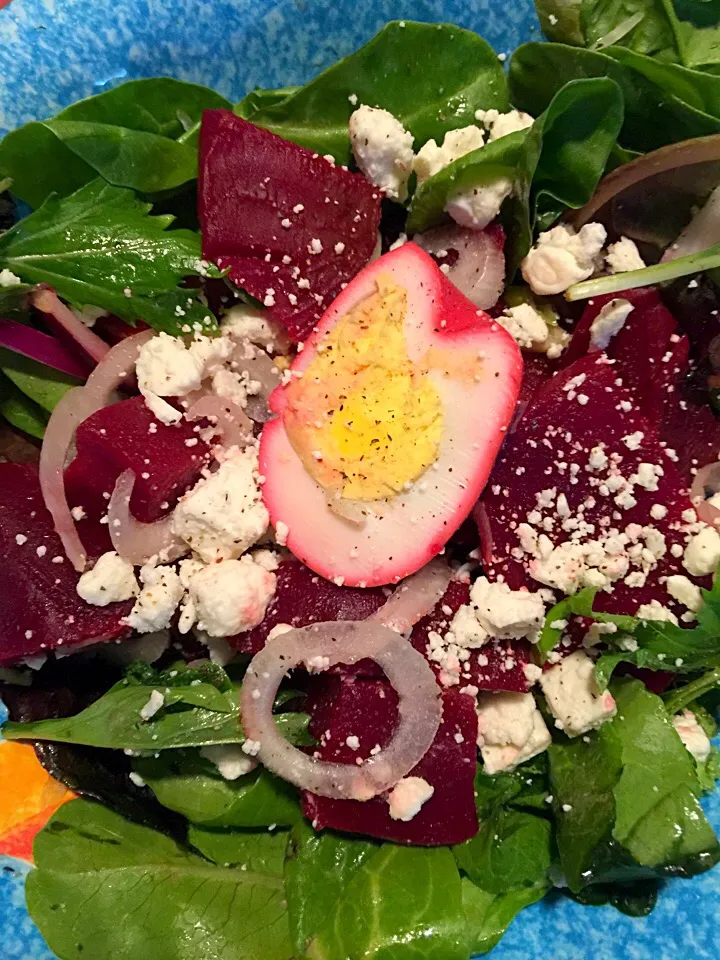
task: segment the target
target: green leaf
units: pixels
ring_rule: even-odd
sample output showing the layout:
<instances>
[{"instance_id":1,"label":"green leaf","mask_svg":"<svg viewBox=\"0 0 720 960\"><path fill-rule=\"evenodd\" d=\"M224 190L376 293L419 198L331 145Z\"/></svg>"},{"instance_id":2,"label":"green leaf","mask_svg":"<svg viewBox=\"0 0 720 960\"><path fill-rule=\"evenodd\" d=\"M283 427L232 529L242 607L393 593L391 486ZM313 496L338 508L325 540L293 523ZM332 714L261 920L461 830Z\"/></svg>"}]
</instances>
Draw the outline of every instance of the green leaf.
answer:
<instances>
[{"instance_id":1,"label":"green leaf","mask_svg":"<svg viewBox=\"0 0 720 960\"><path fill-rule=\"evenodd\" d=\"M65 199L52 198L0 237L0 269L7 268L28 283L48 283L64 298L76 304L94 304L129 321L143 319L156 329L177 335L183 326L199 322L208 331L216 328L215 320L190 290L177 289L181 279L202 271L199 235L187 230L168 230L172 216L149 217L150 205L137 200L133 193L95 180Z\"/></svg>"},{"instance_id":2,"label":"green leaf","mask_svg":"<svg viewBox=\"0 0 720 960\"><path fill-rule=\"evenodd\" d=\"M257 88L251 91L233 107L233 112L244 119L251 120L256 113L264 108L276 105L288 97L297 93L301 88L297 86L290 86L282 88L270 89Z\"/></svg>"},{"instance_id":3,"label":"green leaf","mask_svg":"<svg viewBox=\"0 0 720 960\"><path fill-rule=\"evenodd\" d=\"M408 225L410 232L423 230L441 220L448 199L457 193L506 177L514 182L514 196L511 207L511 216L506 219L509 235L511 272L529 249L536 218L543 229L549 226L565 208L578 208L589 200L604 170L622 123L622 99L618 87L610 80L600 78L570 82L558 92L546 110L529 129L502 138L461 158L419 186L411 204Z\"/></svg>"},{"instance_id":4,"label":"green leaf","mask_svg":"<svg viewBox=\"0 0 720 960\"><path fill-rule=\"evenodd\" d=\"M302 819L291 831L285 864L285 886L291 935L298 956L304 956L311 938L326 923L329 912L334 908L355 873L378 849L378 844L368 840L343 836L329 832L317 833Z\"/></svg>"},{"instance_id":5,"label":"green leaf","mask_svg":"<svg viewBox=\"0 0 720 960\"><path fill-rule=\"evenodd\" d=\"M227 829L211 829L191 824L188 831L188 842L198 850L204 857L221 866L235 866L254 872L269 873L277 877L283 877L283 866L288 839L287 831L269 831L255 832Z\"/></svg>"},{"instance_id":6,"label":"green leaf","mask_svg":"<svg viewBox=\"0 0 720 960\"><path fill-rule=\"evenodd\" d=\"M120 681L99 699L75 716L27 723L6 723L2 732L6 739L44 740L79 744L104 748L155 752L167 749L244 742L245 738L241 727L238 690L223 694L213 685L201 682L187 687L159 687L165 699L162 708L148 720L143 720L139 714L157 687L150 685L146 686ZM307 721L306 714L287 713L276 716L277 727L283 735L294 742L305 740Z\"/></svg>"},{"instance_id":7,"label":"green leaf","mask_svg":"<svg viewBox=\"0 0 720 960\"><path fill-rule=\"evenodd\" d=\"M192 822L209 827L232 827L255 828L273 825L288 826L296 822L301 815L296 789L260 768L235 780L226 780L209 760L203 758L197 750L164 751L158 756L139 758L133 763L136 770L164 806L181 814Z\"/></svg>"},{"instance_id":8,"label":"green leaf","mask_svg":"<svg viewBox=\"0 0 720 960\"><path fill-rule=\"evenodd\" d=\"M489 893L477 887L468 878L462 878L462 897L468 933L469 950L472 955L487 953L500 941L514 917L523 909L542 899L548 888L546 883L514 890L498 895Z\"/></svg>"},{"instance_id":9,"label":"green leaf","mask_svg":"<svg viewBox=\"0 0 720 960\"><path fill-rule=\"evenodd\" d=\"M414 136L416 150L432 137L440 142L448 130L475 123L474 110L493 108L503 111L509 107L504 71L491 47L475 33L450 25L396 21L388 24L364 47L335 64L299 90L276 103L262 107L252 114L252 122L324 155L332 154L338 163L349 164L352 158L347 128L350 115L355 108L349 97L357 98L357 103L384 108L394 114Z\"/></svg>"},{"instance_id":10,"label":"green leaf","mask_svg":"<svg viewBox=\"0 0 720 960\"><path fill-rule=\"evenodd\" d=\"M580 17L585 40L584 45L596 49L608 47L612 44L619 44L623 47L651 57L657 57L666 60L678 60L674 34L666 15L663 0L582 0Z\"/></svg>"},{"instance_id":11,"label":"green leaf","mask_svg":"<svg viewBox=\"0 0 720 960\"><path fill-rule=\"evenodd\" d=\"M556 836L561 865L571 890L577 893L589 884L615 882L670 875L686 876L709 869L720 857L717 841L698 803L701 788L692 758L678 737L662 701L636 680L621 680L612 687L619 709L616 717L593 734L564 743L554 743L549 750L551 781L557 824Z\"/></svg>"},{"instance_id":12,"label":"green leaf","mask_svg":"<svg viewBox=\"0 0 720 960\"><path fill-rule=\"evenodd\" d=\"M288 960L292 957L282 883L282 855L276 851L278 838L268 834L247 836L247 870L223 868L184 849L167 836L128 821L103 806L79 799L63 805L37 837L34 848L36 867L28 876L26 890L28 909L52 951L67 960L145 960L151 954L154 960L263 960Z\"/></svg>"},{"instance_id":13,"label":"green leaf","mask_svg":"<svg viewBox=\"0 0 720 960\"><path fill-rule=\"evenodd\" d=\"M0 403L0 413L14 427L38 439L42 439L48 419L47 415L40 406L36 404L23 394L18 391L14 392Z\"/></svg>"},{"instance_id":14,"label":"green leaf","mask_svg":"<svg viewBox=\"0 0 720 960\"><path fill-rule=\"evenodd\" d=\"M0 369L9 378L19 391L49 414L69 389L83 382L5 348L0 347Z\"/></svg>"},{"instance_id":15,"label":"green leaf","mask_svg":"<svg viewBox=\"0 0 720 960\"><path fill-rule=\"evenodd\" d=\"M311 940L307 955L312 960L399 960L421 956L424 960L467 960L469 950L460 879L452 854L448 848L403 847L385 843L362 863L354 873L339 898L329 911L325 922Z\"/></svg>"},{"instance_id":16,"label":"green leaf","mask_svg":"<svg viewBox=\"0 0 720 960\"><path fill-rule=\"evenodd\" d=\"M585 38L580 17L581 0L535 0L535 7L543 34L549 41L574 45L584 46Z\"/></svg>"},{"instance_id":17,"label":"green leaf","mask_svg":"<svg viewBox=\"0 0 720 960\"><path fill-rule=\"evenodd\" d=\"M698 698L713 690L720 688L720 667L716 667L687 684L676 689L665 695L664 700L666 709L670 715L674 715L687 708Z\"/></svg>"},{"instance_id":18,"label":"green leaf","mask_svg":"<svg viewBox=\"0 0 720 960\"><path fill-rule=\"evenodd\" d=\"M616 626L619 631L631 633L637 628L639 622L636 617L605 613L592 609L597 592L597 588L585 588L576 594L566 597L551 608L546 615L537 648L539 652L541 663L546 662L548 654L559 644L565 628L552 626L558 622L568 622L572 616L580 616L603 623L610 623Z\"/></svg>"},{"instance_id":19,"label":"green leaf","mask_svg":"<svg viewBox=\"0 0 720 960\"><path fill-rule=\"evenodd\" d=\"M8 134L0 144L0 176L12 176L14 193L33 207L38 207L53 193L65 197L99 175L113 184L149 193L174 188L197 175L197 152L195 142L187 136L188 129L199 124L204 109L232 106L227 100L208 88L167 78L151 78L131 81L68 107L51 120L31 123Z\"/></svg>"},{"instance_id":20,"label":"green leaf","mask_svg":"<svg viewBox=\"0 0 720 960\"><path fill-rule=\"evenodd\" d=\"M475 885L491 894L503 894L515 889L539 885L547 887L547 872L551 863L551 826L549 821L534 814L500 808L481 824L478 832L471 840L452 848L458 865Z\"/></svg>"},{"instance_id":21,"label":"green leaf","mask_svg":"<svg viewBox=\"0 0 720 960\"><path fill-rule=\"evenodd\" d=\"M619 140L622 148L644 152L671 143L720 132L720 119L680 98L673 89L657 85L631 66L619 62L612 55L553 43L528 43L519 47L512 56L509 72L511 97L516 106L537 116L547 107L558 90L569 80L592 77L608 77L616 82L622 91L624 103L624 121ZM691 86L697 79L696 73L686 70L683 76Z\"/></svg>"}]
</instances>

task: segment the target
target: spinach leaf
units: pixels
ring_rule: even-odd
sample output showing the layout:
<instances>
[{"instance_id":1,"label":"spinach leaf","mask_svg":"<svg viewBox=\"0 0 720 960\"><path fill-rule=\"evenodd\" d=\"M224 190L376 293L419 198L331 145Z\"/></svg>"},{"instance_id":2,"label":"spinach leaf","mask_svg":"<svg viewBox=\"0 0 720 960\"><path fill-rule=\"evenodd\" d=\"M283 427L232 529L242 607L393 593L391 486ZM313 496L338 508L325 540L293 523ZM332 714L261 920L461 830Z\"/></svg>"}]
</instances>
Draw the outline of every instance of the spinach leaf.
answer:
<instances>
[{"instance_id":1,"label":"spinach leaf","mask_svg":"<svg viewBox=\"0 0 720 960\"><path fill-rule=\"evenodd\" d=\"M584 31L581 22L581 0L535 0L535 8L544 35L549 41L579 46L583 46L585 41Z\"/></svg>"},{"instance_id":2,"label":"spinach leaf","mask_svg":"<svg viewBox=\"0 0 720 960\"><path fill-rule=\"evenodd\" d=\"M209 827L232 827L255 828L273 825L288 826L296 822L301 815L295 788L259 768L235 780L225 780L209 760L203 758L197 750L162 751L159 756L137 758L134 765L136 770L164 806L181 814L194 823Z\"/></svg>"},{"instance_id":3,"label":"spinach leaf","mask_svg":"<svg viewBox=\"0 0 720 960\"><path fill-rule=\"evenodd\" d=\"M43 410L50 413L69 389L80 384L81 381L0 346L0 368L7 378L16 386L18 390Z\"/></svg>"},{"instance_id":4,"label":"spinach leaf","mask_svg":"<svg viewBox=\"0 0 720 960\"><path fill-rule=\"evenodd\" d=\"M451 851L447 848L403 847L384 843L356 869L338 899L329 910L325 921L310 941L307 956L313 960L368 960L392 956L396 960L417 957L420 942L423 960L467 960L469 949L460 878Z\"/></svg>"},{"instance_id":5,"label":"spinach leaf","mask_svg":"<svg viewBox=\"0 0 720 960\"><path fill-rule=\"evenodd\" d=\"M593 77L608 77L616 82L622 91L624 103L624 121L619 140L622 147L643 152L671 143L720 132L720 118L678 97L675 91L676 74L672 86L653 82L631 66L621 63L608 53L596 52L553 43L528 43L519 47L512 56L509 72L511 98L517 107L537 116L548 107L554 96L563 85L573 79ZM687 70L681 74L690 87L696 84L697 72Z\"/></svg>"},{"instance_id":6,"label":"spinach leaf","mask_svg":"<svg viewBox=\"0 0 720 960\"><path fill-rule=\"evenodd\" d=\"M330 910L335 906L358 869L379 849L378 844L368 840L342 836L329 832L317 833L302 819L291 831L285 863L285 885L291 934L297 955L304 956L312 937L326 922Z\"/></svg>"},{"instance_id":7,"label":"spinach leaf","mask_svg":"<svg viewBox=\"0 0 720 960\"><path fill-rule=\"evenodd\" d=\"M201 323L206 330L216 329L215 321L192 291L179 289L178 285L185 276L209 272L202 264L199 235L187 230L168 230L173 218L169 216L149 217L150 205L138 200L133 193L95 180L64 199L52 198L0 237L0 269L7 268L28 283L48 283L63 297L78 305L91 303L132 322L140 317L156 329L177 335L186 324Z\"/></svg>"},{"instance_id":8,"label":"spinach leaf","mask_svg":"<svg viewBox=\"0 0 720 960\"><path fill-rule=\"evenodd\" d=\"M648 56L673 61L678 60L674 33L666 13L664 0L582 0L580 7L580 16L584 40L583 45L596 49L613 49L615 44Z\"/></svg>"},{"instance_id":9,"label":"spinach leaf","mask_svg":"<svg viewBox=\"0 0 720 960\"><path fill-rule=\"evenodd\" d=\"M716 667L687 684L676 689L665 695L664 700L666 709L671 716L687 708L698 698L720 687L720 667ZM713 736L717 732L716 728L709 735Z\"/></svg>"},{"instance_id":10,"label":"spinach leaf","mask_svg":"<svg viewBox=\"0 0 720 960\"><path fill-rule=\"evenodd\" d=\"M462 878L462 897L468 933L470 953L474 955L487 953L498 943L506 931L510 923L521 910L541 900L547 891L547 886L543 884L513 890L503 894L492 894L481 889L466 878Z\"/></svg>"},{"instance_id":11,"label":"spinach leaf","mask_svg":"<svg viewBox=\"0 0 720 960\"><path fill-rule=\"evenodd\" d=\"M587 887L575 894L564 888L570 898L581 904L595 906L611 905L625 915L633 917L645 917L651 913L657 902L660 884L656 879L636 880L629 884L599 884Z\"/></svg>"},{"instance_id":12,"label":"spinach leaf","mask_svg":"<svg viewBox=\"0 0 720 960\"><path fill-rule=\"evenodd\" d=\"M600 622L613 624L621 631L632 633L637 627L639 623L638 619L628 615L608 614L593 609L595 599L597 592L597 588L585 588L576 594L564 598L549 610L546 616L538 645L541 661L546 662L547 654L557 646L560 641L565 627L554 627L553 624L566 622L573 616L580 616Z\"/></svg>"},{"instance_id":13,"label":"spinach leaf","mask_svg":"<svg viewBox=\"0 0 720 960\"><path fill-rule=\"evenodd\" d=\"M247 120L252 120L254 115L261 109L278 104L289 96L297 93L301 88L297 86L288 86L283 88L273 89L267 89L257 88L251 91L232 108L235 114Z\"/></svg>"},{"instance_id":14,"label":"spinach leaf","mask_svg":"<svg viewBox=\"0 0 720 960\"><path fill-rule=\"evenodd\" d=\"M528 130L508 135L459 159L420 185L411 203L408 224L409 232L421 231L441 220L447 200L458 192L506 177L513 181L515 194L506 223L509 232L511 270L515 268L531 245L533 228L536 221L541 229L547 228L564 209L580 207L589 200L605 168L622 123L622 98L617 85L605 78L572 81L557 92L547 109Z\"/></svg>"},{"instance_id":15,"label":"spinach leaf","mask_svg":"<svg viewBox=\"0 0 720 960\"><path fill-rule=\"evenodd\" d=\"M717 840L697 801L701 790L691 755L685 750L660 699L636 680L621 680L612 687L618 706L618 715L594 734L550 746L549 752L551 784L557 821L556 836L561 865L571 891L577 893L589 884L621 882L670 875L688 876L709 869L720 857Z\"/></svg>"},{"instance_id":16,"label":"spinach leaf","mask_svg":"<svg viewBox=\"0 0 720 960\"><path fill-rule=\"evenodd\" d=\"M113 686L106 694L75 716L27 723L8 723L2 728L5 739L46 740L106 748L156 752L167 749L227 743L242 743L245 738L241 726L237 689L224 694L211 684L202 682L182 687L159 687L164 699L162 707L149 720L142 720L140 713L158 687L133 684L124 679ZM286 713L277 716L276 722L282 734L292 741L304 740L308 717L304 714Z\"/></svg>"},{"instance_id":17,"label":"spinach leaf","mask_svg":"<svg viewBox=\"0 0 720 960\"><path fill-rule=\"evenodd\" d=\"M349 164L352 158L347 126L355 102L383 108L393 113L414 136L416 150L431 138L441 140L448 130L474 123L474 110L493 108L503 111L509 107L504 71L491 47L475 33L450 25L396 21L388 24L364 47L335 64L299 90L276 103L262 106L252 114L252 122L324 155L331 154L338 163ZM442 73L428 69L428 63L442 63Z\"/></svg>"},{"instance_id":18,"label":"spinach leaf","mask_svg":"<svg viewBox=\"0 0 720 960\"><path fill-rule=\"evenodd\" d=\"M163 77L130 81L110 90L74 104L50 120L30 123L8 134L0 144L0 176L10 176L13 181L13 192L32 206L39 207L53 192L65 197L99 174L110 183L148 193L166 190L178 186L197 176L197 153L194 142L189 142L186 132L200 121L203 109L232 106L224 97L204 87Z\"/></svg>"},{"instance_id":19,"label":"spinach leaf","mask_svg":"<svg viewBox=\"0 0 720 960\"><path fill-rule=\"evenodd\" d=\"M28 910L54 953L69 960L145 960L150 949L155 960L210 960L221 955L226 960L288 960L292 956L284 900L281 853L276 836L257 833L245 836L247 870L223 868L184 849L167 836L128 821L101 805L76 799L62 806L34 841L36 868L28 877L26 891Z\"/></svg>"},{"instance_id":20,"label":"spinach leaf","mask_svg":"<svg viewBox=\"0 0 720 960\"><path fill-rule=\"evenodd\" d=\"M0 414L14 427L38 439L42 439L48 419L47 415L42 408L19 391L14 390L0 402Z\"/></svg>"},{"instance_id":21,"label":"spinach leaf","mask_svg":"<svg viewBox=\"0 0 720 960\"><path fill-rule=\"evenodd\" d=\"M188 842L209 860L222 866L233 866L245 870L262 873L268 873L277 877L283 877L283 866L288 839L287 831L269 831L253 832L245 830L221 829L211 829L191 824L188 831Z\"/></svg>"}]
</instances>

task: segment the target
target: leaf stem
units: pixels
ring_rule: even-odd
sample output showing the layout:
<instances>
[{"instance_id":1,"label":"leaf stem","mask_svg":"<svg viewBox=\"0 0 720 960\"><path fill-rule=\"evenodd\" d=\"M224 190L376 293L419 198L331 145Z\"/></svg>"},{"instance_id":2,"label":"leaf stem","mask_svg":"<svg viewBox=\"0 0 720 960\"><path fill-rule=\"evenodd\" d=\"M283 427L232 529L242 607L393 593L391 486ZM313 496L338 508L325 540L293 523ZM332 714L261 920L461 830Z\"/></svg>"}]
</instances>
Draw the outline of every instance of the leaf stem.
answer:
<instances>
[{"instance_id":1,"label":"leaf stem","mask_svg":"<svg viewBox=\"0 0 720 960\"><path fill-rule=\"evenodd\" d=\"M664 699L666 708L669 714L674 715L686 707L689 703L713 689L720 686L720 665L704 674L695 680L676 690L671 691Z\"/></svg>"}]
</instances>

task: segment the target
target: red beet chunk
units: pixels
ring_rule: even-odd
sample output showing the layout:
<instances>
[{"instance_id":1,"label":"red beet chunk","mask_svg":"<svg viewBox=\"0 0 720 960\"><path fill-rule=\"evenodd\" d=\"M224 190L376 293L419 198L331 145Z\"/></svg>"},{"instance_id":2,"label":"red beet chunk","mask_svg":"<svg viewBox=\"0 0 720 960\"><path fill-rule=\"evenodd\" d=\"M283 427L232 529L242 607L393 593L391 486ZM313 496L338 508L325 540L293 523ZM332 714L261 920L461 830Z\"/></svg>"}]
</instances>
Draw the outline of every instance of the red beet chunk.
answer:
<instances>
[{"instance_id":1,"label":"red beet chunk","mask_svg":"<svg viewBox=\"0 0 720 960\"><path fill-rule=\"evenodd\" d=\"M476 765L477 720L473 698L453 689L443 693L443 720L433 743L425 756L409 775L421 777L434 787L435 792L412 820L406 822L391 819L387 801L380 797L367 802L334 800L307 793L303 797L304 813L317 829L329 828L412 845L442 845L460 843L474 835L478 827L474 801L474 780ZM358 758L368 758L375 745L384 746L390 740L397 718L397 695L387 681L374 679L336 678L325 697L315 706L310 729L320 742L318 751L324 760L354 764ZM352 736L358 737L360 748L353 751L345 740Z\"/></svg>"},{"instance_id":2,"label":"red beet chunk","mask_svg":"<svg viewBox=\"0 0 720 960\"><path fill-rule=\"evenodd\" d=\"M674 450L677 457L677 467L688 485L692 484L694 470L720 458L720 422L709 405L699 405L686 398L684 392L679 385L673 394L674 402L666 404L660 428L661 438L668 448Z\"/></svg>"},{"instance_id":3,"label":"red beet chunk","mask_svg":"<svg viewBox=\"0 0 720 960\"><path fill-rule=\"evenodd\" d=\"M471 651L469 660L463 664L459 687L474 686L481 690L496 691L527 692L530 687L524 672L524 666L531 661L529 644L518 641L499 640L486 643L482 648ZM411 642L417 650L427 656L428 636L430 632L445 634L449 628L452 618L459 607L468 603L470 599L470 584L453 580L449 585L446 593L430 615L417 622L411 634ZM439 678L441 672L436 662L428 660Z\"/></svg>"},{"instance_id":4,"label":"red beet chunk","mask_svg":"<svg viewBox=\"0 0 720 960\"><path fill-rule=\"evenodd\" d=\"M75 592L79 577L65 557L61 542L54 530L51 516L44 506L36 465L1 463L0 468L0 560L6 585L0 605L0 663L8 663L30 656L34 656L61 645L69 646L120 638L131 632L119 622L130 610L133 602L97 607L85 603ZM60 556L63 562L52 562Z\"/></svg>"},{"instance_id":5,"label":"red beet chunk","mask_svg":"<svg viewBox=\"0 0 720 960\"><path fill-rule=\"evenodd\" d=\"M671 556L672 543L684 543L679 527L682 511L689 506L683 478L658 442L648 420L633 402L628 412L621 405L632 400L633 394L616 384L617 367L592 354L577 361L539 391L513 436L509 437L482 498L493 542L493 561L486 570L491 580L503 575L513 590L526 585L535 590L540 585L530 577L529 559L512 555L519 545L516 529L537 506L537 494L554 487L566 495L571 516L577 516L579 506L592 498L596 503L585 508L584 520L595 525L596 533L586 540L600 535L606 523L623 531L628 524L652 525L666 536L667 553L650 573L644 586L630 587L621 580L615 583L613 593L598 592L597 608L615 612L634 613L639 605L654 599L666 604L669 599L661 579L681 570L680 560ZM602 496L591 482L592 473L586 469L591 448L603 442L606 455L622 455L621 474L628 478L642 461L661 465L664 471L655 493L636 485L632 494L638 502L630 509L619 509L609 496ZM639 449L630 450L622 438L638 431L644 435ZM556 522L549 536L555 545L571 538ZM657 503L668 509L665 518L651 519L650 508ZM586 379L576 387L575 398L564 387L581 374ZM572 484L571 464L580 466ZM583 405L576 400L579 392L588 398Z\"/></svg>"},{"instance_id":6,"label":"red beet chunk","mask_svg":"<svg viewBox=\"0 0 720 960\"><path fill-rule=\"evenodd\" d=\"M311 151L290 142L224 110L204 111L200 137L199 210L203 241L203 255L229 271L231 280L268 306L275 319L284 324L295 341L304 339L335 297L369 260L376 244L380 213L380 193L362 176L337 167Z\"/></svg>"},{"instance_id":7,"label":"red beet chunk","mask_svg":"<svg viewBox=\"0 0 720 960\"><path fill-rule=\"evenodd\" d=\"M176 426L168 426L157 421L140 397L134 397L102 409L83 422L76 432L77 455L66 471L65 480L67 496L71 507L82 506L88 517L77 524L80 535L91 554L96 555L110 548L106 528L99 526L99 519L106 513L108 500L119 474L126 469L134 470L136 481L130 508L139 521L150 522L159 519L184 491L195 483L209 455L208 447L194 431L195 425L183 421ZM187 440L198 440L191 446L186 445Z\"/></svg>"},{"instance_id":8,"label":"red beet chunk","mask_svg":"<svg viewBox=\"0 0 720 960\"><path fill-rule=\"evenodd\" d=\"M364 589L339 586L317 575L302 563L293 559L282 562L277 572L277 589L261 624L252 630L228 639L239 650L253 655L263 648L269 632L278 624L288 624L294 627L302 627L314 623L341 620L364 620L382 606L387 598L381 588ZM377 675L380 671L375 666L371 675Z\"/></svg>"}]
</instances>

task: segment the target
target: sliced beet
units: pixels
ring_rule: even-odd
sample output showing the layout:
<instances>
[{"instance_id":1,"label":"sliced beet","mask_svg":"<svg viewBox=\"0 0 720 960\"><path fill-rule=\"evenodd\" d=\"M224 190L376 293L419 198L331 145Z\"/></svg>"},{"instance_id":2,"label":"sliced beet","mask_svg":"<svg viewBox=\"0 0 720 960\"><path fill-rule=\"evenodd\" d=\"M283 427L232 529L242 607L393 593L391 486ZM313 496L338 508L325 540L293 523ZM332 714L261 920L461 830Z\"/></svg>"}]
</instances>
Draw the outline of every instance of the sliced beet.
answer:
<instances>
[{"instance_id":1,"label":"sliced beet","mask_svg":"<svg viewBox=\"0 0 720 960\"><path fill-rule=\"evenodd\" d=\"M0 560L6 585L0 605L0 663L9 663L25 657L37 655L61 645L69 646L119 638L131 632L119 620L131 610L132 602L97 607L87 604L77 595L76 588L79 577L66 558L59 538L54 530L51 516L44 506L36 465L0 463Z\"/></svg>"},{"instance_id":2,"label":"sliced beet","mask_svg":"<svg viewBox=\"0 0 720 960\"><path fill-rule=\"evenodd\" d=\"M530 687L524 672L524 666L531 661L529 644L521 641L490 641L481 648L471 651L469 658L463 665L459 687L474 686L481 690L498 691L527 692ZM470 584L454 580L449 585L447 591L430 615L422 619L414 626L410 640L417 650L427 656L428 638L431 631L444 635L448 630L453 616L458 608L470 602ZM428 660L439 677L440 671L437 662Z\"/></svg>"},{"instance_id":3,"label":"sliced beet","mask_svg":"<svg viewBox=\"0 0 720 960\"><path fill-rule=\"evenodd\" d=\"M65 472L66 493L71 507L82 506L87 516L78 522L78 531L91 556L111 548L106 526L100 525L99 520L107 511L107 504L119 474L126 469L134 470L136 481L130 508L140 522L151 522L160 518L185 490L196 482L209 456L208 446L197 436L196 426L183 420L177 425L170 426L157 421L141 397L133 397L104 408L85 420L76 431L77 455Z\"/></svg>"},{"instance_id":4,"label":"sliced beet","mask_svg":"<svg viewBox=\"0 0 720 960\"><path fill-rule=\"evenodd\" d=\"M408 775L423 778L434 787L434 793L412 820L406 822L391 819L387 800L379 797L367 802L335 800L307 793L303 797L303 811L317 830L328 828L414 845L442 845L459 843L475 835L478 826L474 800L474 780L476 765L477 721L474 698L449 689L443 693L443 719L435 740L422 760ZM315 702L310 730L320 743L317 751L324 760L354 764L359 758L367 759L375 745L383 746L390 740L397 716L397 694L386 680L335 677L329 685L324 678L319 678L324 685L324 696ZM347 737L358 737L359 749L354 750L346 744Z\"/></svg>"},{"instance_id":5,"label":"sliced beet","mask_svg":"<svg viewBox=\"0 0 720 960\"><path fill-rule=\"evenodd\" d=\"M232 281L265 304L296 341L304 339L331 302L369 260L375 247L380 216L380 193L361 175L350 172L307 150L224 110L209 110L204 112L200 136L199 211L203 242L203 256L228 270Z\"/></svg>"},{"instance_id":6,"label":"sliced beet","mask_svg":"<svg viewBox=\"0 0 720 960\"><path fill-rule=\"evenodd\" d=\"M263 648L269 632L278 624L288 624L294 627L302 627L313 623L340 620L364 620L386 602L386 595L382 588L363 589L340 586L319 576L294 558L281 562L277 574L277 587L276 592L268 607L264 621L252 630L229 638L229 642L243 653L255 654ZM379 676L380 670L370 661L364 660L355 665L363 674L369 670L371 676Z\"/></svg>"},{"instance_id":7,"label":"sliced beet","mask_svg":"<svg viewBox=\"0 0 720 960\"><path fill-rule=\"evenodd\" d=\"M591 354L577 361L540 389L514 434L507 440L482 499L493 544L493 561L485 570L491 580L502 576L514 590L524 585L536 590L539 585L530 575L528 559L512 555L519 545L515 530L537 506L537 494L552 487L565 494L572 516L588 497L594 497L596 505L584 511L585 520L596 525L597 537L609 517L609 525L623 530L629 523L654 526L665 535L668 551L649 574L645 586L633 588L618 580L612 593L598 592L596 607L613 612L635 613L637 606L655 599L665 604L669 599L661 579L675 572L682 572L681 561L670 554L671 544L683 544L681 514L689 505L685 481L660 445L646 416L625 386L617 386L617 366L603 361L599 354ZM642 461L661 465L664 471L655 493L635 485L636 506L620 510L609 497L602 497L589 481L592 475L586 468L591 448L603 442L607 456L616 453L622 456L621 473L628 478ZM641 447L630 451L622 438L637 431L644 435ZM665 506L668 514L660 520L650 518L650 509L655 503ZM558 529L549 535L555 545L570 537ZM574 390L564 389L582 375L585 379ZM572 484L570 468L573 463L580 467ZM577 399L578 393L588 398L582 405ZM631 403L631 410L623 410L622 403Z\"/></svg>"}]
</instances>

